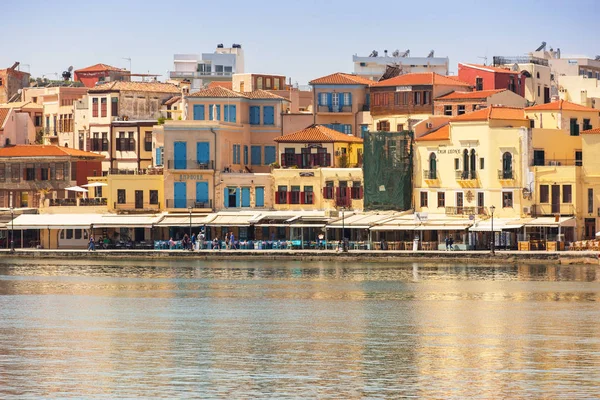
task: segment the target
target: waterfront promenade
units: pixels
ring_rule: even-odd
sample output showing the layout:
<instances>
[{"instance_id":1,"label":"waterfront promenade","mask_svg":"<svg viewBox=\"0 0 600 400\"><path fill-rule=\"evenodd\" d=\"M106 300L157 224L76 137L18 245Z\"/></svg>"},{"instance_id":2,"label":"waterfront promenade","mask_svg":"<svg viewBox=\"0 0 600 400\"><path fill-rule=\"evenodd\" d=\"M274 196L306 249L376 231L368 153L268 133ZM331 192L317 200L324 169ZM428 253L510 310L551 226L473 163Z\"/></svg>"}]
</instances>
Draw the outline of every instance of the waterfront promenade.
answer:
<instances>
[{"instance_id":1,"label":"waterfront promenade","mask_svg":"<svg viewBox=\"0 0 600 400\"><path fill-rule=\"evenodd\" d=\"M28 258L53 258L108 259L183 259L194 258L198 259L265 260L281 259L302 261L323 260L343 260L384 262L401 261L421 261L430 260L434 262L444 261L463 262L476 261L482 263L549 263L574 264L578 263L587 264L600 264L598 252L590 251L563 251L559 252L537 251L496 251L494 255L487 251L405 251L383 250L351 250L344 252L333 250L204 250L197 251L179 250L101 250L91 251L80 249L15 249L15 253L3 248L0 252L0 259L9 257Z\"/></svg>"}]
</instances>

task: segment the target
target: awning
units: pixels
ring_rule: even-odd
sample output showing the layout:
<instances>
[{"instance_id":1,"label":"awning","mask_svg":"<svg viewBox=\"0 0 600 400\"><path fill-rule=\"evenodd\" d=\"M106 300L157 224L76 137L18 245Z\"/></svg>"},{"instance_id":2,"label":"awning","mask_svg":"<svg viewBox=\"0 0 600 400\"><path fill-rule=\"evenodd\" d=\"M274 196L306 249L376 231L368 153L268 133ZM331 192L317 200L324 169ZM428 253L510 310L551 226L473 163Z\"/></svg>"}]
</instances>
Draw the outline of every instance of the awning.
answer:
<instances>
[{"instance_id":1,"label":"awning","mask_svg":"<svg viewBox=\"0 0 600 400\"><path fill-rule=\"evenodd\" d=\"M346 215L344 219L340 218L333 222L327 225L326 228L331 229L341 229L343 225L345 229L368 229L373 226L377 224L393 218L397 214L387 213L358 213L347 216Z\"/></svg>"},{"instance_id":2,"label":"awning","mask_svg":"<svg viewBox=\"0 0 600 400\"><path fill-rule=\"evenodd\" d=\"M518 229L522 227L524 223L519 219L510 219L494 218L494 231L499 232L503 230ZM477 222L477 224L469 228L469 231L474 232L491 232L491 219L486 220Z\"/></svg>"},{"instance_id":3,"label":"awning","mask_svg":"<svg viewBox=\"0 0 600 400\"><path fill-rule=\"evenodd\" d=\"M239 226L244 227L250 225L250 221L256 214L218 214L214 219L207 224L209 226Z\"/></svg>"},{"instance_id":4,"label":"awning","mask_svg":"<svg viewBox=\"0 0 600 400\"><path fill-rule=\"evenodd\" d=\"M558 220L554 217L539 217L525 223L524 225L527 227L559 227L557 226L566 227L576 227L576 221L574 217L559 217Z\"/></svg>"},{"instance_id":5,"label":"awning","mask_svg":"<svg viewBox=\"0 0 600 400\"><path fill-rule=\"evenodd\" d=\"M82 185L82 187L97 187L108 186L108 184L103 182L93 182L91 183L87 183L89 184Z\"/></svg>"},{"instance_id":6,"label":"awning","mask_svg":"<svg viewBox=\"0 0 600 400\"><path fill-rule=\"evenodd\" d=\"M7 224L18 230L25 229L89 229L91 225L103 218L101 214L24 214L16 217L12 223Z\"/></svg>"},{"instance_id":7,"label":"awning","mask_svg":"<svg viewBox=\"0 0 600 400\"><path fill-rule=\"evenodd\" d=\"M154 215L102 215L101 218L93 223L93 228L118 228L122 227L127 228L127 227L142 228L151 228L159 222L163 218L163 214L158 214Z\"/></svg>"},{"instance_id":8,"label":"awning","mask_svg":"<svg viewBox=\"0 0 600 400\"><path fill-rule=\"evenodd\" d=\"M167 215L159 222L154 226L163 227L184 227L190 225L190 219L189 215L181 214L174 215ZM216 214L192 214L191 222L192 226L198 226L205 225L216 217Z\"/></svg>"}]
</instances>

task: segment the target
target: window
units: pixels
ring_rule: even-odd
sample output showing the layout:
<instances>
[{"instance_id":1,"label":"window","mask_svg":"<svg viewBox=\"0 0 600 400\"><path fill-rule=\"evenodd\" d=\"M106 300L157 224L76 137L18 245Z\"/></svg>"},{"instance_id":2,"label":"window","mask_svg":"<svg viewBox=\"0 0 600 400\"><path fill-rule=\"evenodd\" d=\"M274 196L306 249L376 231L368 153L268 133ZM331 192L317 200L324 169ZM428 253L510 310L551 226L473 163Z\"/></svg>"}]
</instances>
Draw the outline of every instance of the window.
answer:
<instances>
[{"instance_id":1,"label":"window","mask_svg":"<svg viewBox=\"0 0 600 400\"><path fill-rule=\"evenodd\" d=\"M429 158L429 169L427 179L437 179L437 163L436 154L433 152L431 152Z\"/></svg>"},{"instance_id":2,"label":"window","mask_svg":"<svg viewBox=\"0 0 600 400\"><path fill-rule=\"evenodd\" d=\"M276 204L287 204L287 186L283 186L279 185L278 188L276 195Z\"/></svg>"},{"instance_id":3,"label":"window","mask_svg":"<svg viewBox=\"0 0 600 400\"><path fill-rule=\"evenodd\" d=\"M593 213L594 203L594 197L593 188L588 188L588 213Z\"/></svg>"},{"instance_id":4,"label":"window","mask_svg":"<svg viewBox=\"0 0 600 400\"><path fill-rule=\"evenodd\" d=\"M152 132L146 132L145 135L144 150L147 152L151 152L152 150Z\"/></svg>"},{"instance_id":5,"label":"window","mask_svg":"<svg viewBox=\"0 0 600 400\"><path fill-rule=\"evenodd\" d=\"M304 204L313 204L314 194L313 190L313 186L304 186L304 193L303 191L302 196L301 203Z\"/></svg>"},{"instance_id":6,"label":"window","mask_svg":"<svg viewBox=\"0 0 600 400\"><path fill-rule=\"evenodd\" d=\"M583 131L592 129L592 126L590 122L590 119L583 119Z\"/></svg>"},{"instance_id":7,"label":"window","mask_svg":"<svg viewBox=\"0 0 600 400\"><path fill-rule=\"evenodd\" d=\"M533 155L533 165L536 166L541 166L545 165L545 151L543 150L534 150Z\"/></svg>"},{"instance_id":8,"label":"window","mask_svg":"<svg viewBox=\"0 0 600 400\"><path fill-rule=\"evenodd\" d=\"M111 100L111 115L114 116L118 116L118 98L116 97L112 97Z\"/></svg>"},{"instance_id":9,"label":"window","mask_svg":"<svg viewBox=\"0 0 600 400\"><path fill-rule=\"evenodd\" d=\"M537 96L540 97L541 95L541 87L539 84L537 87Z\"/></svg>"},{"instance_id":10,"label":"window","mask_svg":"<svg viewBox=\"0 0 600 400\"><path fill-rule=\"evenodd\" d=\"M354 181L350 190L351 194L351 199L362 199L363 192L362 185L360 181Z\"/></svg>"},{"instance_id":11,"label":"window","mask_svg":"<svg viewBox=\"0 0 600 400\"><path fill-rule=\"evenodd\" d=\"M256 82L257 89L263 89L263 78L261 77L257 77Z\"/></svg>"},{"instance_id":12,"label":"window","mask_svg":"<svg viewBox=\"0 0 600 400\"><path fill-rule=\"evenodd\" d=\"M452 107L453 109L452 105L445 105L444 108L444 115L448 116L452 116L452 111L453 113Z\"/></svg>"},{"instance_id":13,"label":"window","mask_svg":"<svg viewBox=\"0 0 600 400\"><path fill-rule=\"evenodd\" d=\"M272 106L264 106L263 109L263 124L266 125L274 125L274 107Z\"/></svg>"},{"instance_id":14,"label":"window","mask_svg":"<svg viewBox=\"0 0 600 400\"><path fill-rule=\"evenodd\" d=\"M236 122L236 105L224 105L224 121L227 122Z\"/></svg>"},{"instance_id":15,"label":"window","mask_svg":"<svg viewBox=\"0 0 600 400\"><path fill-rule=\"evenodd\" d=\"M549 201L549 185L540 185L540 203L548 203Z\"/></svg>"},{"instance_id":16,"label":"window","mask_svg":"<svg viewBox=\"0 0 600 400\"><path fill-rule=\"evenodd\" d=\"M414 105L420 105L421 103L421 92L419 91L415 91L413 95L414 96L413 101Z\"/></svg>"},{"instance_id":17,"label":"window","mask_svg":"<svg viewBox=\"0 0 600 400\"><path fill-rule=\"evenodd\" d=\"M264 187L256 187L255 190L255 207L264 207Z\"/></svg>"},{"instance_id":18,"label":"window","mask_svg":"<svg viewBox=\"0 0 600 400\"><path fill-rule=\"evenodd\" d=\"M460 115L465 114L465 105L458 105L457 108L457 115Z\"/></svg>"},{"instance_id":19,"label":"window","mask_svg":"<svg viewBox=\"0 0 600 400\"><path fill-rule=\"evenodd\" d=\"M274 146L265 146L264 149L264 164L266 165L270 165L276 162L276 147Z\"/></svg>"},{"instance_id":20,"label":"window","mask_svg":"<svg viewBox=\"0 0 600 400\"><path fill-rule=\"evenodd\" d=\"M65 173L64 164L62 163L56 163L55 168L55 179L58 181L64 180L65 178Z\"/></svg>"},{"instance_id":21,"label":"window","mask_svg":"<svg viewBox=\"0 0 600 400\"><path fill-rule=\"evenodd\" d=\"M261 146L251 146L251 164L254 165L261 165Z\"/></svg>"},{"instance_id":22,"label":"window","mask_svg":"<svg viewBox=\"0 0 600 400\"><path fill-rule=\"evenodd\" d=\"M238 144L234 144L232 148L233 152L233 164L240 164L240 145Z\"/></svg>"},{"instance_id":23,"label":"window","mask_svg":"<svg viewBox=\"0 0 600 400\"><path fill-rule=\"evenodd\" d=\"M118 139L116 142L116 150L119 151L123 151L123 150L125 146L125 132L119 132L118 135Z\"/></svg>"},{"instance_id":24,"label":"window","mask_svg":"<svg viewBox=\"0 0 600 400\"><path fill-rule=\"evenodd\" d=\"M323 198L326 199L333 199L334 189L333 191L334 187L333 181L326 181L325 186L323 189Z\"/></svg>"},{"instance_id":25,"label":"window","mask_svg":"<svg viewBox=\"0 0 600 400\"><path fill-rule=\"evenodd\" d=\"M351 94L350 92L346 92L344 93L343 94L343 105L346 106L351 106Z\"/></svg>"},{"instance_id":26,"label":"window","mask_svg":"<svg viewBox=\"0 0 600 400\"><path fill-rule=\"evenodd\" d=\"M389 132L390 130L390 122L386 120L381 121L377 122L377 131Z\"/></svg>"},{"instance_id":27,"label":"window","mask_svg":"<svg viewBox=\"0 0 600 400\"><path fill-rule=\"evenodd\" d=\"M564 203L568 204L572 203L572 186L570 185L563 185L562 188L562 203Z\"/></svg>"},{"instance_id":28,"label":"window","mask_svg":"<svg viewBox=\"0 0 600 400\"><path fill-rule=\"evenodd\" d=\"M101 117L107 117L107 98L101 98Z\"/></svg>"},{"instance_id":29,"label":"window","mask_svg":"<svg viewBox=\"0 0 600 400\"><path fill-rule=\"evenodd\" d=\"M328 94L324 92L319 94L319 105L327 105L328 103Z\"/></svg>"},{"instance_id":30,"label":"window","mask_svg":"<svg viewBox=\"0 0 600 400\"><path fill-rule=\"evenodd\" d=\"M0 182L5 182L6 180L6 164L2 163L1 165L0 163Z\"/></svg>"},{"instance_id":31,"label":"window","mask_svg":"<svg viewBox=\"0 0 600 400\"><path fill-rule=\"evenodd\" d=\"M454 161L454 166L455 170L459 170L460 166L460 162L459 158L455 158Z\"/></svg>"},{"instance_id":32,"label":"window","mask_svg":"<svg viewBox=\"0 0 600 400\"><path fill-rule=\"evenodd\" d=\"M502 157L502 179L513 179L512 164L512 154L509 152L505 152Z\"/></svg>"},{"instance_id":33,"label":"window","mask_svg":"<svg viewBox=\"0 0 600 400\"><path fill-rule=\"evenodd\" d=\"M397 124L397 132L401 132L404 131L404 124Z\"/></svg>"},{"instance_id":34,"label":"window","mask_svg":"<svg viewBox=\"0 0 600 400\"><path fill-rule=\"evenodd\" d=\"M480 91L483 90L483 78L479 77L477 77L476 80L476 91Z\"/></svg>"},{"instance_id":35,"label":"window","mask_svg":"<svg viewBox=\"0 0 600 400\"><path fill-rule=\"evenodd\" d=\"M503 204L503 208L512 208L513 206L513 193L511 192L502 192Z\"/></svg>"},{"instance_id":36,"label":"window","mask_svg":"<svg viewBox=\"0 0 600 400\"><path fill-rule=\"evenodd\" d=\"M424 91L423 94L423 104L427 105L431 104L431 92L428 91Z\"/></svg>"},{"instance_id":37,"label":"window","mask_svg":"<svg viewBox=\"0 0 600 400\"><path fill-rule=\"evenodd\" d=\"M40 171L40 180L45 181L49 180L50 178L50 169L49 164L45 163L43 164L41 164Z\"/></svg>"},{"instance_id":38,"label":"window","mask_svg":"<svg viewBox=\"0 0 600 400\"><path fill-rule=\"evenodd\" d=\"M77 162L72 162L70 163L71 167L70 176L73 181L77 180Z\"/></svg>"},{"instance_id":39,"label":"window","mask_svg":"<svg viewBox=\"0 0 600 400\"><path fill-rule=\"evenodd\" d=\"M194 104L193 107L193 119L196 120L205 120L205 106L202 104Z\"/></svg>"},{"instance_id":40,"label":"window","mask_svg":"<svg viewBox=\"0 0 600 400\"><path fill-rule=\"evenodd\" d=\"M102 186L98 186L100 187L95 187L95 196L93 196L97 198L101 198L103 197L102 192Z\"/></svg>"},{"instance_id":41,"label":"window","mask_svg":"<svg viewBox=\"0 0 600 400\"><path fill-rule=\"evenodd\" d=\"M480 207L480 208L485 206L485 202L484 201L485 197L484 192L478 192L477 197L477 206Z\"/></svg>"},{"instance_id":42,"label":"window","mask_svg":"<svg viewBox=\"0 0 600 400\"><path fill-rule=\"evenodd\" d=\"M258 106L250 106L249 109L249 121L250 125L259 125L260 123L260 107Z\"/></svg>"},{"instance_id":43,"label":"window","mask_svg":"<svg viewBox=\"0 0 600 400\"><path fill-rule=\"evenodd\" d=\"M272 88L271 82L271 78L267 78L269 77L265 78L265 88L269 90Z\"/></svg>"},{"instance_id":44,"label":"window","mask_svg":"<svg viewBox=\"0 0 600 400\"><path fill-rule=\"evenodd\" d=\"M273 90L279 90L280 88L280 80L279 78L275 78L273 82L274 84L273 88L275 89Z\"/></svg>"},{"instance_id":45,"label":"window","mask_svg":"<svg viewBox=\"0 0 600 400\"><path fill-rule=\"evenodd\" d=\"M423 207L428 207L428 193L426 192L420 192L420 206Z\"/></svg>"},{"instance_id":46,"label":"window","mask_svg":"<svg viewBox=\"0 0 600 400\"><path fill-rule=\"evenodd\" d=\"M136 149L135 143L134 132L129 132L128 135L128 151L135 151Z\"/></svg>"},{"instance_id":47,"label":"window","mask_svg":"<svg viewBox=\"0 0 600 400\"><path fill-rule=\"evenodd\" d=\"M438 208L444 208L445 206L445 192L437 192L437 202Z\"/></svg>"},{"instance_id":48,"label":"window","mask_svg":"<svg viewBox=\"0 0 600 400\"><path fill-rule=\"evenodd\" d=\"M98 117L98 98L92 98L92 117ZM48 117L47 119L47 126L49 126Z\"/></svg>"},{"instance_id":49,"label":"window","mask_svg":"<svg viewBox=\"0 0 600 400\"><path fill-rule=\"evenodd\" d=\"M149 204L157 205L158 203L158 190L150 190L149 193Z\"/></svg>"},{"instance_id":50,"label":"window","mask_svg":"<svg viewBox=\"0 0 600 400\"><path fill-rule=\"evenodd\" d=\"M480 163L479 169L482 170L483 170L485 165L485 161L484 158L481 158L479 159Z\"/></svg>"},{"instance_id":51,"label":"window","mask_svg":"<svg viewBox=\"0 0 600 400\"><path fill-rule=\"evenodd\" d=\"M117 203L120 204L125 204L126 202L126 190L124 189L118 189L117 192Z\"/></svg>"},{"instance_id":52,"label":"window","mask_svg":"<svg viewBox=\"0 0 600 400\"><path fill-rule=\"evenodd\" d=\"M19 182L21 179L21 174L20 165L19 163L15 163L11 165L11 177L13 182Z\"/></svg>"},{"instance_id":53,"label":"window","mask_svg":"<svg viewBox=\"0 0 600 400\"><path fill-rule=\"evenodd\" d=\"M25 171L25 180L27 181L31 181L35 180L35 169L34 164L26 164Z\"/></svg>"},{"instance_id":54,"label":"window","mask_svg":"<svg viewBox=\"0 0 600 400\"><path fill-rule=\"evenodd\" d=\"M463 192L457 192L456 195L456 207L459 208L460 208L460 212L462 213L462 208L464 205L464 196Z\"/></svg>"},{"instance_id":55,"label":"window","mask_svg":"<svg viewBox=\"0 0 600 400\"><path fill-rule=\"evenodd\" d=\"M579 126L576 118L571 118L570 121L570 135L573 136L579 136Z\"/></svg>"},{"instance_id":56,"label":"window","mask_svg":"<svg viewBox=\"0 0 600 400\"><path fill-rule=\"evenodd\" d=\"M582 156L582 152L581 150L577 150L576 152L575 150L575 165L578 166L582 166L583 164Z\"/></svg>"}]
</instances>

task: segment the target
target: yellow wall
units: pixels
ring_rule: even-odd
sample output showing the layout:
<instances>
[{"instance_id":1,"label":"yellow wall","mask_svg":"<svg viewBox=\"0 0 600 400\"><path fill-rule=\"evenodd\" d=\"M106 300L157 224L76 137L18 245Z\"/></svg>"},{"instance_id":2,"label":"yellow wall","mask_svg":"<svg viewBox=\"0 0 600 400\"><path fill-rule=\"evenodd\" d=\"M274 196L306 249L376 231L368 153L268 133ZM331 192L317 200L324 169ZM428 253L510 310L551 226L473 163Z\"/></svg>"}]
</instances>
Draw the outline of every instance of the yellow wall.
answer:
<instances>
[{"instance_id":1,"label":"yellow wall","mask_svg":"<svg viewBox=\"0 0 600 400\"><path fill-rule=\"evenodd\" d=\"M108 186L103 188L103 194L107 199L108 210L112 212L135 210L135 192L140 190L143 191L143 211L150 211L163 210L165 205L163 175L107 175L107 182ZM154 190L158 191L158 204L150 204L150 190ZM126 204L118 204L118 190L125 190L126 196Z\"/></svg>"},{"instance_id":2,"label":"yellow wall","mask_svg":"<svg viewBox=\"0 0 600 400\"><path fill-rule=\"evenodd\" d=\"M561 129L567 132L570 130L570 118L576 118L579 124L580 132L583 130L583 119L590 119L591 126L595 128L600 126L600 120L599 113L594 111L543 111L524 110L527 117L534 121L535 125L534 128L553 129Z\"/></svg>"}]
</instances>

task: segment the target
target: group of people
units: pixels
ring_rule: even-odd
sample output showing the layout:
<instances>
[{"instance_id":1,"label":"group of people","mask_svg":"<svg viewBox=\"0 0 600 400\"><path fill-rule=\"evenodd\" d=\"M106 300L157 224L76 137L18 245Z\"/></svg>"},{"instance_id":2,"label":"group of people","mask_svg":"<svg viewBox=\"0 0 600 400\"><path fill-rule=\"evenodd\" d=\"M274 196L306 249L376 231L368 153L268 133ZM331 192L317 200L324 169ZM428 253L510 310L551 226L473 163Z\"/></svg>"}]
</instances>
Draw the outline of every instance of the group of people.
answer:
<instances>
[{"instance_id":1,"label":"group of people","mask_svg":"<svg viewBox=\"0 0 600 400\"><path fill-rule=\"evenodd\" d=\"M96 249L96 245L100 246L104 249L107 249L110 243L110 239L106 235L103 239L101 235L97 241L94 240L94 236L92 235L91 234L88 243L88 251L95 251Z\"/></svg>"},{"instance_id":2,"label":"group of people","mask_svg":"<svg viewBox=\"0 0 600 400\"><path fill-rule=\"evenodd\" d=\"M203 230L197 234L192 233L191 238L187 233L182 237L181 244L183 249L191 251L195 249L203 250L205 247L206 238ZM211 242L212 244L212 249L218 250L223 248L229 250L238 249L238 242L236 242L234 233L232 231L225 234L224 243L224 247L218 237L213 238ZM169 249L177 249L177 242L171 237L169 240Z\"/></svg>"},{"instance_id":3,"label":"group of people","mask_svg":"<svg viewBox=\"0 0 600 400\"><path fill-rule=\"evenodd\" d=\"M446 237L445 240L445 244L446 250L451 250L453 249L454 239L451 237Z\"/></svg>"}]
</instances>

